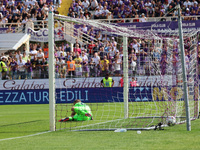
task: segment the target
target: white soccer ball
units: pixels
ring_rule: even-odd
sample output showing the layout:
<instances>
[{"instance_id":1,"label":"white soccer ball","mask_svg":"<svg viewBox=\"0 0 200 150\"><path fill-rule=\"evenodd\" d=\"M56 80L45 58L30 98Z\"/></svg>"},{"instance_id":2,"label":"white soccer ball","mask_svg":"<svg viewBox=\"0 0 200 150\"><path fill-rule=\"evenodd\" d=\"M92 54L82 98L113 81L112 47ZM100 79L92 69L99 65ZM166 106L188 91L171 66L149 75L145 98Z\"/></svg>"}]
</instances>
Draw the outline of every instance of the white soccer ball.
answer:
<instances>
[{"instance_id":1,"label":"white soccer ball","mask_svg":"<svg viewBox=\"0 0 200 150\"><path fill-rule=\"evenodd\" d=\"M141 134L141 130L140 132L138 129L137 134Z\"/></svg>"},{"instance_id":2,"label":"white soccer ball","mask_svg":"<svg viewBox=\"0 0 200 150\"><path fill-rule=\"evenodd\" d=\"M168 126L172 126L176 124L176 118L173 116L169 116L166 118L166 122Z\"/></svg>"}]
</instances>

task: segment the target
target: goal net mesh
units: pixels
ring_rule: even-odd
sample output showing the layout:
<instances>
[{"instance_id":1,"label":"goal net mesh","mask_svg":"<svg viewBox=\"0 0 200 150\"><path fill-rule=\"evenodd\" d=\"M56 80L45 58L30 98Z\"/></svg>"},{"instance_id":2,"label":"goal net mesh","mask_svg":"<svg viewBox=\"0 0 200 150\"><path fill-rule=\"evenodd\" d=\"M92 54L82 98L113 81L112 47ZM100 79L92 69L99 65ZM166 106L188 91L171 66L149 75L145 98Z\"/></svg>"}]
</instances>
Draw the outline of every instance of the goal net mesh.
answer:
<instances>
[{"instance_id":1,"label":"goal net mesh","mask_svg":"<svg viewBox=\"0 0 200 150\"><path fill-rule=\"evenodd\" d=\"M55 61L56 69L56 110L56 129L81 130L114 130L118 128L135 129L152 129L160 122L166 125L166 117L171 116L176 117L176 123L183 123L186 119L185 101L184 97L181 56L179 44L179 35L177 31L161 32L146 30L141 30L140 28L130 29L127 27L121 27L114 23L110 24L99 22L95 20L85 20L63 16L55 15L55 22L62 24L64 35L66 40L72 43L76 40L80 43L81 54L79 54L83 61L77 61L77 52L66 53L62 62L60 57ZM187 80L189 99L190 119L196 119L198 116L198 97L199 93L198 82L198 69L197 54L198 36L197 32L193 31L192 32L183 34L184 44ZM93 115L93 120L85 121L78 121L58 122L59 119L64 118L71 115L71 109L75 99L79 99L91 108ZM128 118L124 119L124 103L122 75L128 73ZM113 87L103 88L100 83L108 72L115 82ZM75 62L75 74L69 74L67 63L71 55ZM123 45L123 37L128 37L127 45ZM128 60L128 66L123 66L124 60ZM95 62L96 56L94 55L98 55L99 61ZM105 56L109 63L104 63ZM85 63L85 57L81 55L88 55ZM73 51L77 50L76 43ZM97 45L90 49L92 44ZM127 51L122 50L127 46ZM124 55L124 51L128 54Z\"/></svg>"}]
</instances>

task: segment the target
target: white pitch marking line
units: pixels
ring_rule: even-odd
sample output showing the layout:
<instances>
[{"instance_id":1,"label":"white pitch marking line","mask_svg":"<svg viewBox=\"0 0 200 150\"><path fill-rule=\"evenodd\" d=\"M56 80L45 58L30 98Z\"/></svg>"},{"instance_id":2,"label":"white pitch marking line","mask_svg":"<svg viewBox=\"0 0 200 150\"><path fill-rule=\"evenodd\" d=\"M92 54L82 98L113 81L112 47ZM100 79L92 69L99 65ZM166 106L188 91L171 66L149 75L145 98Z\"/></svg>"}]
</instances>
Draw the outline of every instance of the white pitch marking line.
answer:
<instances>
[{"instance_id":1,"label":"white pitch marking line","mask_svg":"<svg viewBox=\"0 0 200 150\"><path fill-rule=\"evenodd\" d=\"M23 136L10 138L0 139L0 143L2 141L10 140L23 138L35 136L47 133L51 132L53 131L45 131L47 132L42 132L30 135Z\"/></svg>"}]
</instances>

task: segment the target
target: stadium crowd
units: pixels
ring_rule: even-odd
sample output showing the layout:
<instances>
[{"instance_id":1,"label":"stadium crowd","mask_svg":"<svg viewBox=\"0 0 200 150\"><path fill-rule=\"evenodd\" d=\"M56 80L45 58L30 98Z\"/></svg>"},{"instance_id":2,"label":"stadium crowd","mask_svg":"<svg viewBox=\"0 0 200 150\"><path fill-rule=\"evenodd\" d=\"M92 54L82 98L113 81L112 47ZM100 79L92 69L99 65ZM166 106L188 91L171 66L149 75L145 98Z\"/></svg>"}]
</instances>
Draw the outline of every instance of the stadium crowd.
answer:
<instances>
[{"instance_id":1,"label":"stadium crowd","mask_svg":"<svg viewBox=\"0 0 200 150\"><path fill-rule=\"evenodd\" d=\"M88 27L84 25L80 30L97 39L97 42L91 40L84 43L79 43L78 40L74 44L72 49L70 45L64 42L55 46L55 66L56 78L77 77L93 77L104 76L109 73L114 76L121 76L123 68L122 62L123 58L122 42L116 37L103 34L99 31L95 31L92 27ZM180 3L182 10L183 16L196 15L200 13L199 9L200 3L194 0L190 1L188 0L184 1L176 0L151 0L153 1L146 0L142 1L130 0L98 0L100 1L93 0L89 1L85 0L81 1L82 0L77 1L73 0L68 15L72 17L77 17L85 19L95 19L128 18L135 18L140 17L140 19L135 19L136 22L143 20L144 22L146 17L157 17L166 15L169 16L176 16L177 14L176 10L171 10L177 5L175 4ZM29 79L48 78L48 45L46 44L42 48L40 44L30 43L30 52L24 49L21 51L10 52L6 57L4 53L1 54L2 64L1 62L0 72L2 72L2 79ZM136 74L147 75L151 74L155 75L160 73L159 70L161 70L161 74L167 74L169 70L166 70L168 63L174 63L176 65L179 61L175 53L175 50L169 57L165 46L159 49L153 46L149 47L148 41L141 39L131 39L128 46L129 74L134 77ZM2 0L0 6L0 14L1 18L0 22L7 23L5 22L12 23L21 22L25 24L27 19L46 20L48 15L48 11L51 10L56 11L55 6L56 1L33 1L35 0L27 1L11 1ZM186 53L188 60L190 56L190 49L186 47ZM154 63L149 64L149 60L153 60Z\"/></svg>"},{"instance_id":2,"label":"stadium crowd","mask_svg":"<svg viewBox=\"0 0 200 150\"><path fill-rule=\"evenodd\" d=\"M146 22L148 17L175 17L179 14L178 13L177 9L173 9L179 4L180 4L182 11L182 15L185 16L191 16L200 15L200 5L199 0L165 0L73 0L69 9L69 11L68 16L73 17L75 17L85 19L115 19L119 18L122 20L117 20L117 22L125 22L122 18L133 18L132 21L135 22ZM194 20L198 18L188 17L184 17L185 20ZM130 21L130 20L126 20L126 22L131 22ZM174 21L177 18L173 18Z\"/></svg>"},{"instance_id":3,"label":"stadium crowd","mask_svg":"<svg viewBox=\"0 0 200 150\"><path fill-rule=\"evenodd\" d=\"M58 5L56 5L60 3L60 1L53 0L55 1L47 0L0 0L0 27L9 27L7 26L14 27L25 26L28 21L34 21L34 23L39 25L40 24L41 24L43 20L44 22L48 20L48 12L51 11L57 12L56 10ZM7 30L10 32L12 31Z\"/></svg>"},{"instance_id":4,"label":"stadium crowd","mask_svg":"<svg viewBox=\"0 0 200 150\"><path fill-rule=\"evenodd\" d=\"M70 7L68 12L68 16L86 19L111 19L120 18L123 20L118 20L118 22L124 22L123 18L136 18L131 21L136 22L146 22L148 17L158 17L169 16L173 17L178 15L177 10L173 8L178 4L180 4L182 11L182 16L189 16L200 15L200 5L199 0L190 0L192 1L186 0L153 0L73 0ZM37 21L47 21L48 17L48 11L53 11L59 13L56 6L60 6L61 2L60 0L0 0L0 25L2 28L2 24L9 23L8 25L13 27L20 26L24 26L28 20ZM191 17L184 17L185 20L194 20L199 18ZM131 20L126 20L127 23ZM39 25L42 22L38 22Z\"/></svg>"},{"instance_id":5,"label":"stadium crowd","mask_svg":"<svg viewBox=\"0 0 200 150\"><path fill-rule=\"evenodd\" d=\"M73 46L73 51L68 44L63 42L59 44L55 45L55 74L56 78L81 77L102 77L108 74L115 76L121 76L123 73L123 46L122 41L116 41L119 40L115 37L107 37L105 40L105 36L97 42L91 41L91 43L86 42L81 45L77 39ZM169 41L163 41L163 45L156 47L156 43L152 40L151 41L142 39L129 39L128 48L128 72L130 76L141 75L161 75L177 73L177 69L179 68L178 63L180 63L180 56L177 55L177 45L175 41L170 47L168 44ZM4 53L1 54L2 61L1 62L0 72L2 72L2 79L31 79L48 78L48 46L46 43L43 48L39 44L30 43L30 51L28 54L24 47L23 52L19 51L14 51L14 54L10 51L6 57ZM186 68L189 69L189 64L186 62L189 62L190 56L195 47L192 46L192 41L188 39L185 44ZM200 53L200 43L198 47ZM200 60L200 54L197 59Z\"/></svg>"}]
</instances>

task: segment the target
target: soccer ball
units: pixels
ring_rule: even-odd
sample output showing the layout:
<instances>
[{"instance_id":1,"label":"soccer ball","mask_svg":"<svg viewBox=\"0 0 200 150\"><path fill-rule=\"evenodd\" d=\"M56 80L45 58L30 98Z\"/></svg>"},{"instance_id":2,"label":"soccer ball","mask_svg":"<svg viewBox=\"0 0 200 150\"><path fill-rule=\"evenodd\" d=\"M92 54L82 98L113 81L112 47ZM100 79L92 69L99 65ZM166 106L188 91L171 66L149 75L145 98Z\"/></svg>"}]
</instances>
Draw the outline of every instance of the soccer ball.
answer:
<instances>
[{"instance_id":1,"label":"soccer ball","mask_svg":"<svg viewBox=\"0 0 200 150\"><path fill-rule=\"evenodd\" d=\"M172 126L176 124L176 118L173 116L169 116L166 118L166 122L168 126Z\"/></svg>"}]
</instances>

